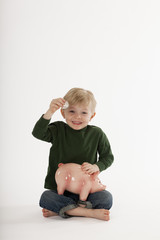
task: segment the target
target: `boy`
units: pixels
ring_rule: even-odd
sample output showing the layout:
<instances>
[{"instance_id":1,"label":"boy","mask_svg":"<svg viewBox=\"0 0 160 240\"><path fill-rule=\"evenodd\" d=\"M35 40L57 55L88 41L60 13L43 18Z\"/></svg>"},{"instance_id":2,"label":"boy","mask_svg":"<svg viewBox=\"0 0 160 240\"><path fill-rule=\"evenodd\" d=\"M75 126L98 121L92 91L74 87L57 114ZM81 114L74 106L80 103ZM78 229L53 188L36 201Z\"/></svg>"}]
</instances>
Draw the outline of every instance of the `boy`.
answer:
<instances>
[{"instance_id":1,"label":"boy","mask_svg":"<svg viewBox=\"0 0 160 240\"><path fill-rule=\"evenodd\" d=\"M39 119L34 128L32 133L34 137L44 141L51 142L52 146L50 150L48 172L45 181L45 188L49 189L42 194L40 201L40 205L43 209L42 211L44 217L59 215L64 218L67 218L73 216L82 216L95 218L103 220L109 220L109 210L112 205L112 195L106 190L94 193L88 195L87 202L83 204L79 199L79 195L66 191L65 191L63 195L58 195L55 179L55 174L59 163L67 163L71 162L81 164L84 172L88 174L92 174L98 171L103 171L111 165L114 159L109 142L103 131L99 128L88 124L95 115L96 102L94 96L90 91L79 88L73 88L62 98L53 99L47 112ZM49 124L51 118L56 111L61 108L61 113L66 122L58 121ZM70 104L64 109L63 107L66 103ZM97 162L97 154L99 155Z\"/></svg>"}]
</instances>

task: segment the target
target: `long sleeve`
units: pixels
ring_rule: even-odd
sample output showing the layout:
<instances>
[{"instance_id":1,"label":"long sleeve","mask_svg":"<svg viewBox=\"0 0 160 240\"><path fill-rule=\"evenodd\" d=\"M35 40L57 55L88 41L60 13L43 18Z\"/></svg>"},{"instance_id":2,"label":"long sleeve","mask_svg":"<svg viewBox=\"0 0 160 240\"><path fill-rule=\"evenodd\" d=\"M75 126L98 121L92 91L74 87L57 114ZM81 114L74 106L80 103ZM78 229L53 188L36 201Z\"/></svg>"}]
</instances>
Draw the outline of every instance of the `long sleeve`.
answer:
<instances>
[{"instance_id":1,"label":"long sleeve","mask_svg":"<svg viewBox=\"0 0 160 240\"><path fill-rule=\"evenodd\" d=\"M39 120L38 120L33 129L32 134L35 138L48 142L52 142L53 140L53 134L54 128L51 123L49 126L49 124L50 120L47 120L43 118L43 114Z\"/></svg>"},{"instance_id":2,"label":"long sleeve","mask_svg":"<svg viewBox=\"0 0 160 240\"><path fill-rule=\"evenodd\" d=\"M114 159L114 157L112 153L110 144L105 134L106 133L102 133L102 134L99 140L98 151L99 155L98 162L95 164L99 167L100 171L102 171L109 167L113 163Z\"/></svg>"}]
</instances>

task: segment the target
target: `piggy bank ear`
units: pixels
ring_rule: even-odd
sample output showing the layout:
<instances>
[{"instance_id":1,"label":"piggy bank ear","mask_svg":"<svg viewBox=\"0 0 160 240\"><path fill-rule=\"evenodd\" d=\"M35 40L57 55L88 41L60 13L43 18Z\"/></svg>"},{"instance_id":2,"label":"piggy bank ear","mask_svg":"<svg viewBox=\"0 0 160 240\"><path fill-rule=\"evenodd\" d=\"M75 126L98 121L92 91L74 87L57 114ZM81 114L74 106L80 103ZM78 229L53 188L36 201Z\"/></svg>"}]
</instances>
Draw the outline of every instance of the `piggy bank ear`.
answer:
<instances>
[{"instance_id":1,"label":"piggy bank ear","mask_svg":"<svg viewBox=\"0 0 160 240\"><path fill-rule=\"evenodd\" d=\"M101 171L98 171L92 174L93 181L94 180L95 180L98 176L100 172Z\"/></svg>"},{"instance_id":2,"label":"piggy bank ear","mask_svg":"<svg viewBox=\"0 0 160 240\"><path fill-rule=\"evenodd\" d=\"M63 163L59 163L58 166L59 167L63 165Z\"/></svg>"}]
</instances>

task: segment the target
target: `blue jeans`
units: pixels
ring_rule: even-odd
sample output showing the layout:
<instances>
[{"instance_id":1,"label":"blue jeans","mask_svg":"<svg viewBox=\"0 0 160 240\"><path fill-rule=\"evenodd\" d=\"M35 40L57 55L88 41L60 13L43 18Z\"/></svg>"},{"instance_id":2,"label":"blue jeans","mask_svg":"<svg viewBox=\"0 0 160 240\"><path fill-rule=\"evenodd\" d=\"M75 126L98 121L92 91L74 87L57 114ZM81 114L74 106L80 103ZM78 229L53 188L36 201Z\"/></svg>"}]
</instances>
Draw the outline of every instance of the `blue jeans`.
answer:
<instances>
[{"instance_id":1,"label":"blue jeans","mask_svg":"<svg viewBox=\"0 0 160 240\"><path fill-rule=\"evenodd\" d=\"M58 195L57 191L51 190L46 190L42 195L40 199L40 207L41 207L54 212L61 216L61 217L65 218L72 217L68 215L67 216L66 211L76 208L80 205L79 204L85 205L86 208L99 209L107 209L109 210L112 206L112 197L111 193L105 190L98 192L92 193L88 195L87 201L83 201L85 202L79 200L79 195L66 191L65 191L63 195Z\"/></svg>"}]
</instances>

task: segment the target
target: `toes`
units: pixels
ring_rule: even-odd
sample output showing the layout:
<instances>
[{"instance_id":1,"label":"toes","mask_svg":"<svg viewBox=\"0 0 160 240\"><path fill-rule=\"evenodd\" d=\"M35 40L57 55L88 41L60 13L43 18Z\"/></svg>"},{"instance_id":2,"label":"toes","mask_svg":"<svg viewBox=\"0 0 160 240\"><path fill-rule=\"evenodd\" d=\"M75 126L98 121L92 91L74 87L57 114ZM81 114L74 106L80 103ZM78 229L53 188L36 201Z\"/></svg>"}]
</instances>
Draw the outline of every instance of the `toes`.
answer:
<instances>
[{"instance_id":1,"label":"toes","mask_svg":"<svg viewBox=\"0 0 160 240\"><path fill-rule=\"evenodd\" d=\"M49 211L46 209L42 209L42 212L44 217L48 217L49 215Z\"/></svg>"},{"instance_id":2,"label":"toes","mask_svg":"<svg viewBox=\"0 0 160 240\"><path fill-rule=\"evenodd\" d=\"M110 220L109 216L106 216L106 221L109 221Z\"/></svg>"},{"instance_id":3,"label":"toes","mask_svg":"<svg viewBox=\"0 0 160 240\"><path fill-rule=\"evenodd\" d=\"M105 210L105 215L109 215L110 214L109 210Z\"/></svg>"},{"instance_id":4,"label":"toes","mask_svg":"<svg viewBox=\"0 0 160 240\"><path fill-rule=\"evenodd\" d=\"M46 209L42 209L43 214L44 213L48 213L50 211Z\"/></svg>"}]
</instances>

